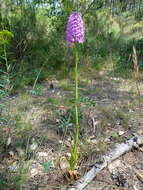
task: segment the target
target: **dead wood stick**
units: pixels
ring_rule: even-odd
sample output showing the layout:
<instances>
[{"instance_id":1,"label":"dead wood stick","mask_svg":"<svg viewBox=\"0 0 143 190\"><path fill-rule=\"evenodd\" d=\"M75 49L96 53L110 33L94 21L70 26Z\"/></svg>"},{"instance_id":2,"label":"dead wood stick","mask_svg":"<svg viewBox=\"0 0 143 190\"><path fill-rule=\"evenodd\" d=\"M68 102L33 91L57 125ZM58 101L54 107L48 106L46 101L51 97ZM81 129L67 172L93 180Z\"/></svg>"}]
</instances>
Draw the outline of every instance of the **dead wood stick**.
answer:
<instances>
[{"instance_id":1,"label":"dead wood stick","mask_svg":"<svg viewBox=\"0 0 143 190\"><path fill-rule=\"evenodd\" d=\"M143 135L139 136L136 136L132 138L131 139L126 141L125 143L117 144L115 148L110 152L105 155L104 154L101 158L101 161L95 162L94 166L80 179L71 187L68 188L68 190L81 190L89 184L102 169L103 169L114 160L116 159L125 153L129 151L134 147L138 147L139 145L143 144Z\"/></svg>"}]
</instances>

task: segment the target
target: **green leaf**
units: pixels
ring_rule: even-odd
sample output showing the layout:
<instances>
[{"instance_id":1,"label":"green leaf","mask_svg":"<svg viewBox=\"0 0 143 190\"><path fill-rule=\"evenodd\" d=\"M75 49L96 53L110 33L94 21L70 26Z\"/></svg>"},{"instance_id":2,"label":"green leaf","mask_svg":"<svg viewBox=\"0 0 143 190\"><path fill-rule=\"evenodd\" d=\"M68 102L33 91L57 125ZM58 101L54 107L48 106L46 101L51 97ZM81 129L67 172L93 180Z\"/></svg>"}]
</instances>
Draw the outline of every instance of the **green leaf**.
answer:
<instances>
[{"instance_id":1,"label":"green leaf","mask_svg":"<svg viewBox=\"0 0 143 190\"><path fill-rule=\"evenodd\" d=\"M4 85L2 84L0 84L0 87L4 87Z\"/></svg>"},{"instance_id":2,"label":"green leaf","mask_svg":"<svg viewBox=\"0 0 143 190\"><path fill-rule=\"evenodd\" d=\"M13 33L7 30L3 30L1 31L0 32L0 44L6 45L9 44L10 39L14 37Z\"/></svg>"},{"instance_id":3,"label":"green leaf","mask_svg":"<svg viewBox=\"0 0 143 190\"><path fill-rule=\"evenodd\" d=\"M67 190L67 188L65 187L61 187L60 190Z\"/></svg>"},{"instance_id":4,"label":"green leaf","mask_svg":"<svg viewBox=\"0 0 143 190\"><path fill-rule=\"evenodd\" d=\"M0 56L0 58L4 59L5 61L5 57L4 56Z\"/></svg>"},{"instance_id":5,"label":"green leaf","mask_svg":"<svg viewBox=\"0 0 143 190\"><path fill-rule=\"evenodd\" d=\"M49 160L50 161L45 162L42 164L44 168L46 171L47 172L51 171L51 170L53 167L53 161Z\"/></svg>"}]
</instances>

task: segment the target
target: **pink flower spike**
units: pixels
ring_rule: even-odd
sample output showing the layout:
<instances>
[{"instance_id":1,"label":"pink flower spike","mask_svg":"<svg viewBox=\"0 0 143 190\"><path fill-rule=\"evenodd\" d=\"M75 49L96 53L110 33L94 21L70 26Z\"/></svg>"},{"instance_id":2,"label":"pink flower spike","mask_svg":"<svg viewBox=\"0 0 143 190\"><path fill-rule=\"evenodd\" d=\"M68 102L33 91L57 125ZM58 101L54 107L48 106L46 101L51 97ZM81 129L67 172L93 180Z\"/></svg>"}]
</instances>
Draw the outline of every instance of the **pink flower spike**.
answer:
<instances>
[{"instance_id":1,"label":"pink flower spike","mask_svg":"<svg viewBox=\"0 0 143 190\"><path fill-rule=\"evenodd\" d=\"M82 18L78 12L73 12L69 17L67 26L66 35L66 41L70 43L71 45L77 42L78 43L83 43L84 41L84 27Z\"/></svg>"}]
</instances>

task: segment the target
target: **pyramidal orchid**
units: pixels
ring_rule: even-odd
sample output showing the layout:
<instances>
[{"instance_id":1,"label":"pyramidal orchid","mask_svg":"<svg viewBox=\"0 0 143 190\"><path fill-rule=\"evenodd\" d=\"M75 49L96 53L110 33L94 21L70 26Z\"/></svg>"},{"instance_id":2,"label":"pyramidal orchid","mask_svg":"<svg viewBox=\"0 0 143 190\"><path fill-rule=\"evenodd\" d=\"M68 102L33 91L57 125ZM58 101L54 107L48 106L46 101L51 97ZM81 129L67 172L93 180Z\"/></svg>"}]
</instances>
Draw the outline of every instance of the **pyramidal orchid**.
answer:
<instances>
[{"instance_id":1,"label":"pyramidal orchid","mask_svg":"<svg viewBox=\"0 0 143 190\"><path fill-rule=\"evenodd\" d=\"M71 43L72 44L77 43L75 42L79 43L83 43L84 41L84 27L82 18L78 12L73 12L69 17L67 26L66 37L67 42Z\"/></svg>"},{"instance_id":2,"label":"pyramidal orchid","mask_svg":"<svg viewBox=\"0 0 143 190\"><path fill-rule=\"evenodd\" d=\"M78 157L78 153L77 149L78 143L79 125L78 118L78 59L79 61L78 52L78 46L77 48L78 43L83 43L84 41L84 28L83 21L81 15L77 12L73 12L69 17L67 26L66 35L66 40L70 46L72 46L75 53L75 100L74 104L75 108L75 131L74 142L72 146L71 144L71 156L69 161L70 167L70 174L71 178L75 178L75 174L74 172L76 168Z\"/></svg>"}]
</instances>

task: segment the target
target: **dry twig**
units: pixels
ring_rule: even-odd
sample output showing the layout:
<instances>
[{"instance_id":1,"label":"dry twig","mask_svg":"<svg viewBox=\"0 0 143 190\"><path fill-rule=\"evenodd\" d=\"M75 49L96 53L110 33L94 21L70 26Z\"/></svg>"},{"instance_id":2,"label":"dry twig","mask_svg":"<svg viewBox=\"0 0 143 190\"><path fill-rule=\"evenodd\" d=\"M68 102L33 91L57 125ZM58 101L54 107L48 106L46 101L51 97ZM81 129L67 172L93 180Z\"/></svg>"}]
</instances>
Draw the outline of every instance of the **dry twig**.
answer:
<instances>
[{"instance_id":1,"label":"dry twig","mask_svg":"<svg viewBox=\"0 0 143 190\"><path fill-rule=\"evenodd\" d=\"M133 51L132 58L134 66L134 78L136 86L137 92L138 100L139 106L141 102L141 97L140 99L141 95L139 85L139 66L137 60L137 56L135 47L133 45Z\"/></svg>"},{"instance_id":2,"label":"dry twig","mask_svg":"<svg viewBox=\"0 0 143 190\"><path fill-rule=\"evenodd\" d=\"M129 151L134 147L138 147L139 145L143 144L143 135L139 136L137 136L132 138L124 143L123 143L116 145L115 149L114 149L109 153L101 157L101 162L95 162L94 166L80 179L71 187L67 190L81 190L89 184L95 177L98 173L114 160L121 156L122 155Z\"/></svg>"}]
</instances>

